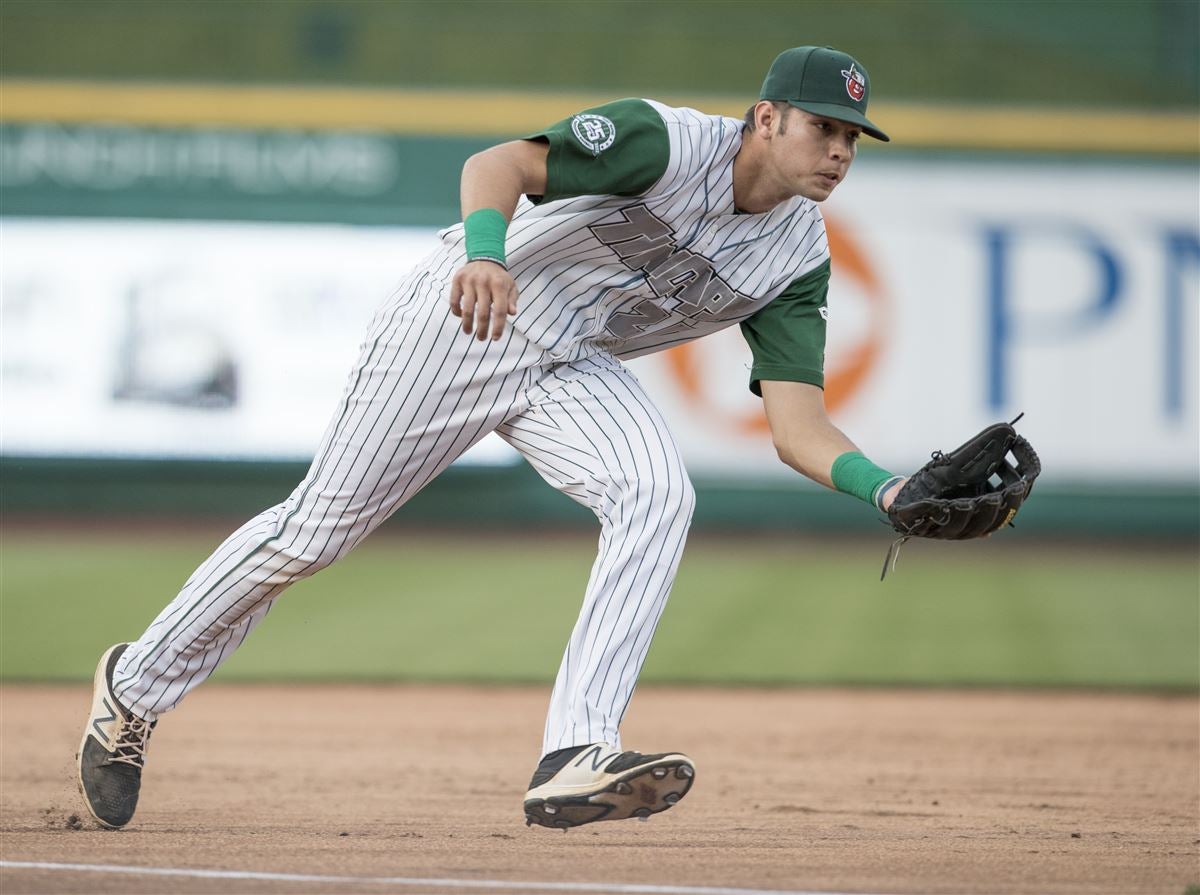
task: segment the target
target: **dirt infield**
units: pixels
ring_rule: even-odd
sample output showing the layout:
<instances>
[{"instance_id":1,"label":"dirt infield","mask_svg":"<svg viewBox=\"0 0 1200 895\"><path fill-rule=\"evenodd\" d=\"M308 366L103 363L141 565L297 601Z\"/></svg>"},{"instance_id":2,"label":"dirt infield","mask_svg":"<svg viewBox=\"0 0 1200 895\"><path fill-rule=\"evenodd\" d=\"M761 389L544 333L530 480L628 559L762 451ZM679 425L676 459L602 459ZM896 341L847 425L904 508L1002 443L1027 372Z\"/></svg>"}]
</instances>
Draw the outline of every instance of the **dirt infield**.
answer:
<instances>
[{"instance_id":1,"label":"dirt infield","mask_svg":"<svg viewBox=\"0 0 1200 895\"><path fill-rule=\"evenodd\" d=\"M697 784L678 808L645 822L609 823L564 833L523 826L520 800L537 753L547 692L544 688L213 686L200 689L155 732L139 815L129 829L114 834L71 819L80 814L72 758L90 695L80 687L0 687L0 821L3 893L46 892L634 892L745 888L802 891L893 893L1181 893L1200 879L1200 716L1193 696L926 691L641 689L623 728L627 746L644 750L683 749L698 762ZM130 875L129 866L294 875L220 878L191 875ZM113 865L117 871L14 867L11 863ZM306 875L345 876L356 880L308 879Z\"/></svg>"}]
</instances>

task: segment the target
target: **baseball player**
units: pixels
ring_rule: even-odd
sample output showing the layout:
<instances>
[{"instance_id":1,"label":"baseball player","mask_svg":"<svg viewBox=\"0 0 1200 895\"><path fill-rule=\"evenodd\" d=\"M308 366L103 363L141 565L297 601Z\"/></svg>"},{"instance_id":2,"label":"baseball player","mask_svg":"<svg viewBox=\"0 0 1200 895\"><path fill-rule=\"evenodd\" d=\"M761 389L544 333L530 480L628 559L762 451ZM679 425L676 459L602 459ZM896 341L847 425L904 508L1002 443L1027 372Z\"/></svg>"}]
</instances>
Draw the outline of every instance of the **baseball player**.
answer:
<instances>
[{"instance_id":1,"label":"baseball player","mask_svg":"<svg viewBox=\"0 0 1200 895\"><path fill-rule=\"evenodd\" d=\"M744 121L628 98L582 112L522 140L497 145L468 159L461 180L463 222L440 233L441 246L414 269L374 317L341 401L304 479L287 499L244 524L203 563L137 641L109 648L97 667L93 703L79 752L79 780L90 812L105 827L120 828L134 815L149 737L159 717L173 708L237 649L286 587L342 557L473 444L493 431L518 450L549 484L593 510L601 525L598 553L552 692L539 762L523 802L527 823L564 828L596 821L648 816L674 806L695 781L695 764L681 752L646 754L623 750L618 730L676 573L693 509L694 492L665 421L622 360L669 348L739 323L754 356L749 386L761 398L781 460L808 477L885 510L904 480L871 463L827 418L822 395L829 251L819 206L848 174L860 135L889 139L866 116L871 84L866 70L852 57L830 48L800 47L779 54Z\"/></svg>"}]
</instances>

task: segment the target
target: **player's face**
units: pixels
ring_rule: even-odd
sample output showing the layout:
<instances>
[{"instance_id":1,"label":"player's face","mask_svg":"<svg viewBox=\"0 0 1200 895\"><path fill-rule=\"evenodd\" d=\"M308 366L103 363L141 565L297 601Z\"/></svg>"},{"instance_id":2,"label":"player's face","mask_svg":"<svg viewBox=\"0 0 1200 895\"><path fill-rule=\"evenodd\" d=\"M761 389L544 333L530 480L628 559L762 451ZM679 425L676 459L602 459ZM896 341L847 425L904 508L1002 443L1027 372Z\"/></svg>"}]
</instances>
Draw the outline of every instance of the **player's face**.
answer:
<instances>
[{"instance_id":1,"label":"player's face","mask_svg":"<svg viewBox=\"0 0 1200 895\"><path fill-rule=\"evenodd\" d=\"M855 125L817 115L792 107L780 118L771 138L771 154L775 162L776 172L789 192L819 202L827 198L845 177L854 158L862 129Z\"/></svg>"}]
</instances>

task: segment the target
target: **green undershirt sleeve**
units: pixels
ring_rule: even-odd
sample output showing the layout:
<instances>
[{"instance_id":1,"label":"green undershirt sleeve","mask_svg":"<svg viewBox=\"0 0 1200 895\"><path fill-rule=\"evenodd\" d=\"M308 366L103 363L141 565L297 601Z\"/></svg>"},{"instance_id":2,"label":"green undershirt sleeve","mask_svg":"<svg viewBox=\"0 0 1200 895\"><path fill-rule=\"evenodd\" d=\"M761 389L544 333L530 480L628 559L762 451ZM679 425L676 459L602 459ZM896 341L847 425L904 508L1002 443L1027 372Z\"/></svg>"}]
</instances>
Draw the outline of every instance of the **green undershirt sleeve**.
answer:
<instances>
[{"instance_id":1,"label":"green undershirt sleeve","mask_svg":"<svg viewBox=\"0 0 1200 895\"><path fill-rule=\"evenodd\" d=\"M547 186L545 195L528 197L535 203L588 195L636 196L647 192L663 175L668 165L670 149L666 125L651 105L640 99L622 99L586 110L524 138L549 142L547 166Z\"/></svg>"},{"instance_id":2,"label":"green undershirt sleeve","mask_svg":"<svg viewBox=\"0 0 1200 895\"><path fill-rule=\"evenodd\" d=\"M828 283L831 265L827 262L790 284L785 291L741 324L742 332L754 355L750 378L750 390L761 397L760 381L765 380L792 381L809 383L823 388Z\"/></svg>"}]
</instances>

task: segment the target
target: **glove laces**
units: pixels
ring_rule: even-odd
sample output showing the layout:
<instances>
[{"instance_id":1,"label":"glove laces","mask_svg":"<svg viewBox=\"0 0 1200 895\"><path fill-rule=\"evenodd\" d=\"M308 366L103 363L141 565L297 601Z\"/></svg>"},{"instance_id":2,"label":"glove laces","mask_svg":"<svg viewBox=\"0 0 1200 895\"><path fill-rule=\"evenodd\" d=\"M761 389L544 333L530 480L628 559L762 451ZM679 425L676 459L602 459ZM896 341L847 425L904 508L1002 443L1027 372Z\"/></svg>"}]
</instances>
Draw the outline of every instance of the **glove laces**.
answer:
<instances>
[{"instance_id":1,"label":"glove laces","mask_svg":"<svg viewBox=\"0 0 1200 895\"><path fill-rule=\"evenodd\" d=\"M882 568L880 581L884 580L889 570L894 571L898 558L901 546L913 536L911 535L903 535L893 541L888 550Z\"/></svg>"}]
</instances>

